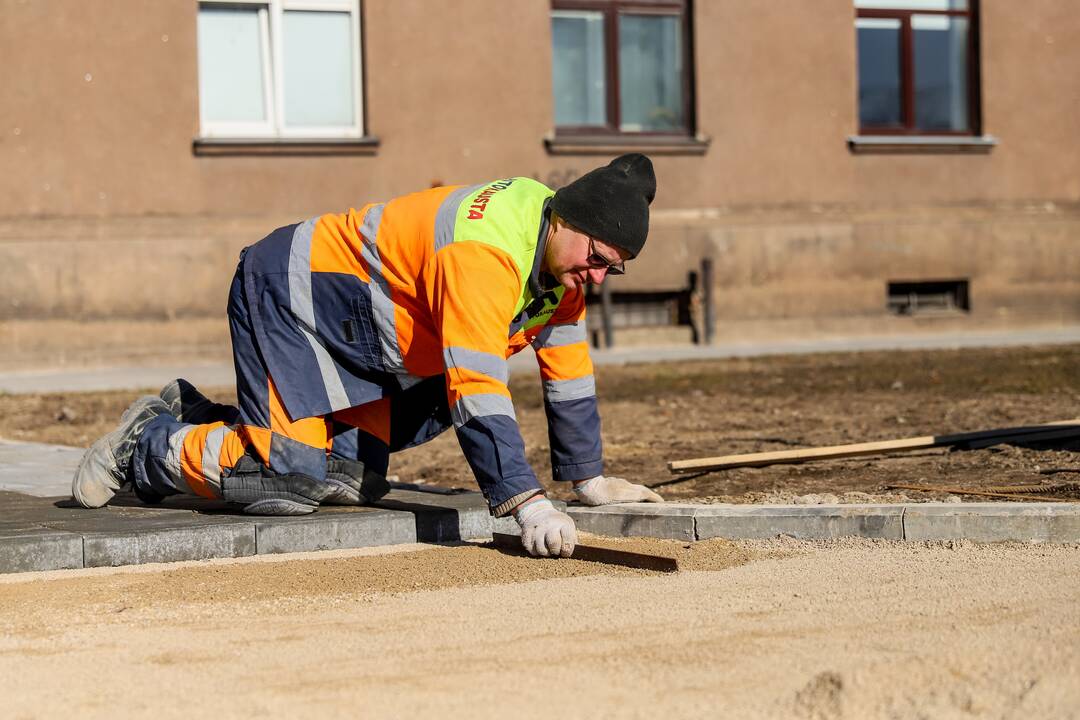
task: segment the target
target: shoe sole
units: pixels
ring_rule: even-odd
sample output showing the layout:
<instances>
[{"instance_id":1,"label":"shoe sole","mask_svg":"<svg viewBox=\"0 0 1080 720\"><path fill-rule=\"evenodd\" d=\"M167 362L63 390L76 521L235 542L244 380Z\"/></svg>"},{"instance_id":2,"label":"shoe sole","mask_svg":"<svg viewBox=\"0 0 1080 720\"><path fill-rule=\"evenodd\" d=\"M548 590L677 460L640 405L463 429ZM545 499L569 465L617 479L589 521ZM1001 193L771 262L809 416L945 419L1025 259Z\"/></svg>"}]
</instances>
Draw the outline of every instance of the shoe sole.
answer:
<instances>
[{"instance_id":1,"label":"shoe sole","mask_svg":"<svg viewBox=\"0 0 1080 720\"><path fill-rule=\"evenodd\" d=\"M316 510L316 506L304 504L290 500L277 498L260 500L245 506L242 511L246 514L257 515L293 516L310 514Z\"/></svg>"},{"instance_id":2,"label":"shoe sole","mask_svg":"<svg viewBox=\"0 0 1080 720\"><path fill-rule=\"evenodd\" d=\"M332 478L328 477L323 481L333 489L331 493L320 501L320 505L334 505L357 506L363 505L368 501L360 493L359 491L342 482Z\"/></svg>"}]
</instances>

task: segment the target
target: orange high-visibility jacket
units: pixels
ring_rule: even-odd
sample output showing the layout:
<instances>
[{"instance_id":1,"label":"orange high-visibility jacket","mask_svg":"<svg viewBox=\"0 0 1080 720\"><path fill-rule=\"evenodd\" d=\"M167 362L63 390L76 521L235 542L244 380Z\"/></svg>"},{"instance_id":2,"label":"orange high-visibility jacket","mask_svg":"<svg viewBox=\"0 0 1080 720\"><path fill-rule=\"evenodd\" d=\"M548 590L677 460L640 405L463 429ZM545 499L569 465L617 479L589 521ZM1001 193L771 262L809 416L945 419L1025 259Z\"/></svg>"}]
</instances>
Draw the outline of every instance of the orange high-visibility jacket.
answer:
<instances>
[{"instance_id":1,"label":"orange high-visibility jacket","mask_svg":"<svg viewBox=\"0 0 1080 720\"><path fill-rule=\"evenodd\" d=\"M245 291L259 351L293 421L354 407L400 392L422 379L444 374L450 413L464 452L494 513L503 514L541 488L527 461L507 383L507 358L530 344L535 348L544 389L554 478L565 480L585 479L603 473L603 463L593 370L587 346L583 292L569 291L540 272L549 224L547 204L554 192L534 180L518 177L475 186L441 187L302 222L292 233L276 233L246 250L242 260Z\"/></svg>"}]
</instances>

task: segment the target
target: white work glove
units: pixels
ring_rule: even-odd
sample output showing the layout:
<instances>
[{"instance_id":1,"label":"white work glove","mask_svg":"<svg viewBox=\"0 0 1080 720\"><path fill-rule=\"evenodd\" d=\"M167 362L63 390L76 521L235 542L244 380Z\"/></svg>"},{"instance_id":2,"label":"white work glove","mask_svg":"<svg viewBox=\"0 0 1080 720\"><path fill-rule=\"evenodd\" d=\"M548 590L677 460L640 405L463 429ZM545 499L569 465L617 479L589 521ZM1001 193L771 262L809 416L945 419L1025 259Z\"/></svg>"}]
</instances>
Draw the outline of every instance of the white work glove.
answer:
<instances>
[{"instance_id":1,"label":"white work glove","mask_svg":"<svg viewBox=\"0 0 1080 720\"><path fill-rule=\"evenodd\" d=\"M580 483L575 483L573 489L579 501L585 505L594 506L605 505L615 503L638 502L665 502L660 495L643 485L633 484L621 478L600 475Z\"/></svg>"},{"instance_id":2,"label":"white work glove","mask_svg":"<svg viewBox=\"0 0 1080 720\"><path fill-rule=\"evenodd\" d=\"M522 545L530 555L544 557L553 556L570 557L577 541L576 527L572 519L566 514L557 510L549 500L543 497L531 499L515 508L513 514L522 531Z\"/></svg>"}]
</instances>

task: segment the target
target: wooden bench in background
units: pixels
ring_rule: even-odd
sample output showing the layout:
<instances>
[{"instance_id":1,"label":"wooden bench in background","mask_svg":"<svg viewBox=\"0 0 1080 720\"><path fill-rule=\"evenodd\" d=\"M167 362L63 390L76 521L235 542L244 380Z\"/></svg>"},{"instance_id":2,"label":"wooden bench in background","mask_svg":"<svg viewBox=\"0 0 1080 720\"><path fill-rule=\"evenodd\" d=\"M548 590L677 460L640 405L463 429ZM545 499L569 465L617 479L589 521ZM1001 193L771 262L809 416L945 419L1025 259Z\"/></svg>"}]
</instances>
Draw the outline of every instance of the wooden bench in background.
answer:
<instances>
[{"instance_id":1,"label":"wooden bench in background","mask_svg":"<svg viewBox=\"0 0 1080 720\"><path fill-rule=\"evenodd\" d=\"M589 285L586 298L590 342L593 347L614 348L616 329L679 326L690 326L693 344L712 344L715 333L714 279L712 258L703 258L699 269L688 272L686 285L680 288L614 291L606 281L597 288Z\"/></svg>"}]
</instances>

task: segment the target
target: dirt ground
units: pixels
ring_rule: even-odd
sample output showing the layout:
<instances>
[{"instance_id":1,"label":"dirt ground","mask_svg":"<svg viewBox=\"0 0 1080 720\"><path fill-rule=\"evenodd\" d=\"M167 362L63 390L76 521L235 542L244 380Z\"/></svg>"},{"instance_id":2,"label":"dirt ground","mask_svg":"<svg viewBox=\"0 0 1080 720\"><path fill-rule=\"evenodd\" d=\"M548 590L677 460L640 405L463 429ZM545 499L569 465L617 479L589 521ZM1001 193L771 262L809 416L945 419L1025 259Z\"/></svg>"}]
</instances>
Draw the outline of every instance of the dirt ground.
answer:
<instances>
[{"instance_id":1,"label":"dirt ground","mask_svg":"<svg viewBox=\"0 0 1080 720\"><path fill-rule=\"evenodd\" d=\"M1047 422L1080 417L1080 345L1035 348L979 349L815 355L597 367L597 375L608 473L657 487L667 499L712 502L839 502L962 499L945 494L885 490L890 482L975 487L1042 483L1055 495L1080 499L1080 441L1061 441L1029 447L1006 445L971 451L934 450L883 457L862 458L709 473L689 479L670 475L665 465L669 460L899 438ZM109 429L137 392L0 396L0 437L84 446ZM404 481L473 489L475 485L452 431L425 445L393 456L390 469ZM551 483L544 415L538 381L527 375L514 377L510 383L531 463L556 497L570 497L564 486ZM225 388L204 388L213 398L229 402L235 391Z\"/></svg>"},{"instance_id":2,"label":"dirt ground","mask_svg":"<svg viewBox=\"0 0 1080 720\"><path fill-rule=\"evenodd\" d=\"M929 544L850 540L815 544L781 540L740 543L710 541L687 548L674 541L614 541L623 548L680 554L691 570L669 575L568 560L541 560L507 555L487 546L377 548L336 553L6 576L0 578L0 677L4 682L3 717L395 717L552 718L602 717L989 718L1080 718L1080 572L1080 546Z\"/></svg>"}]
</instances>

